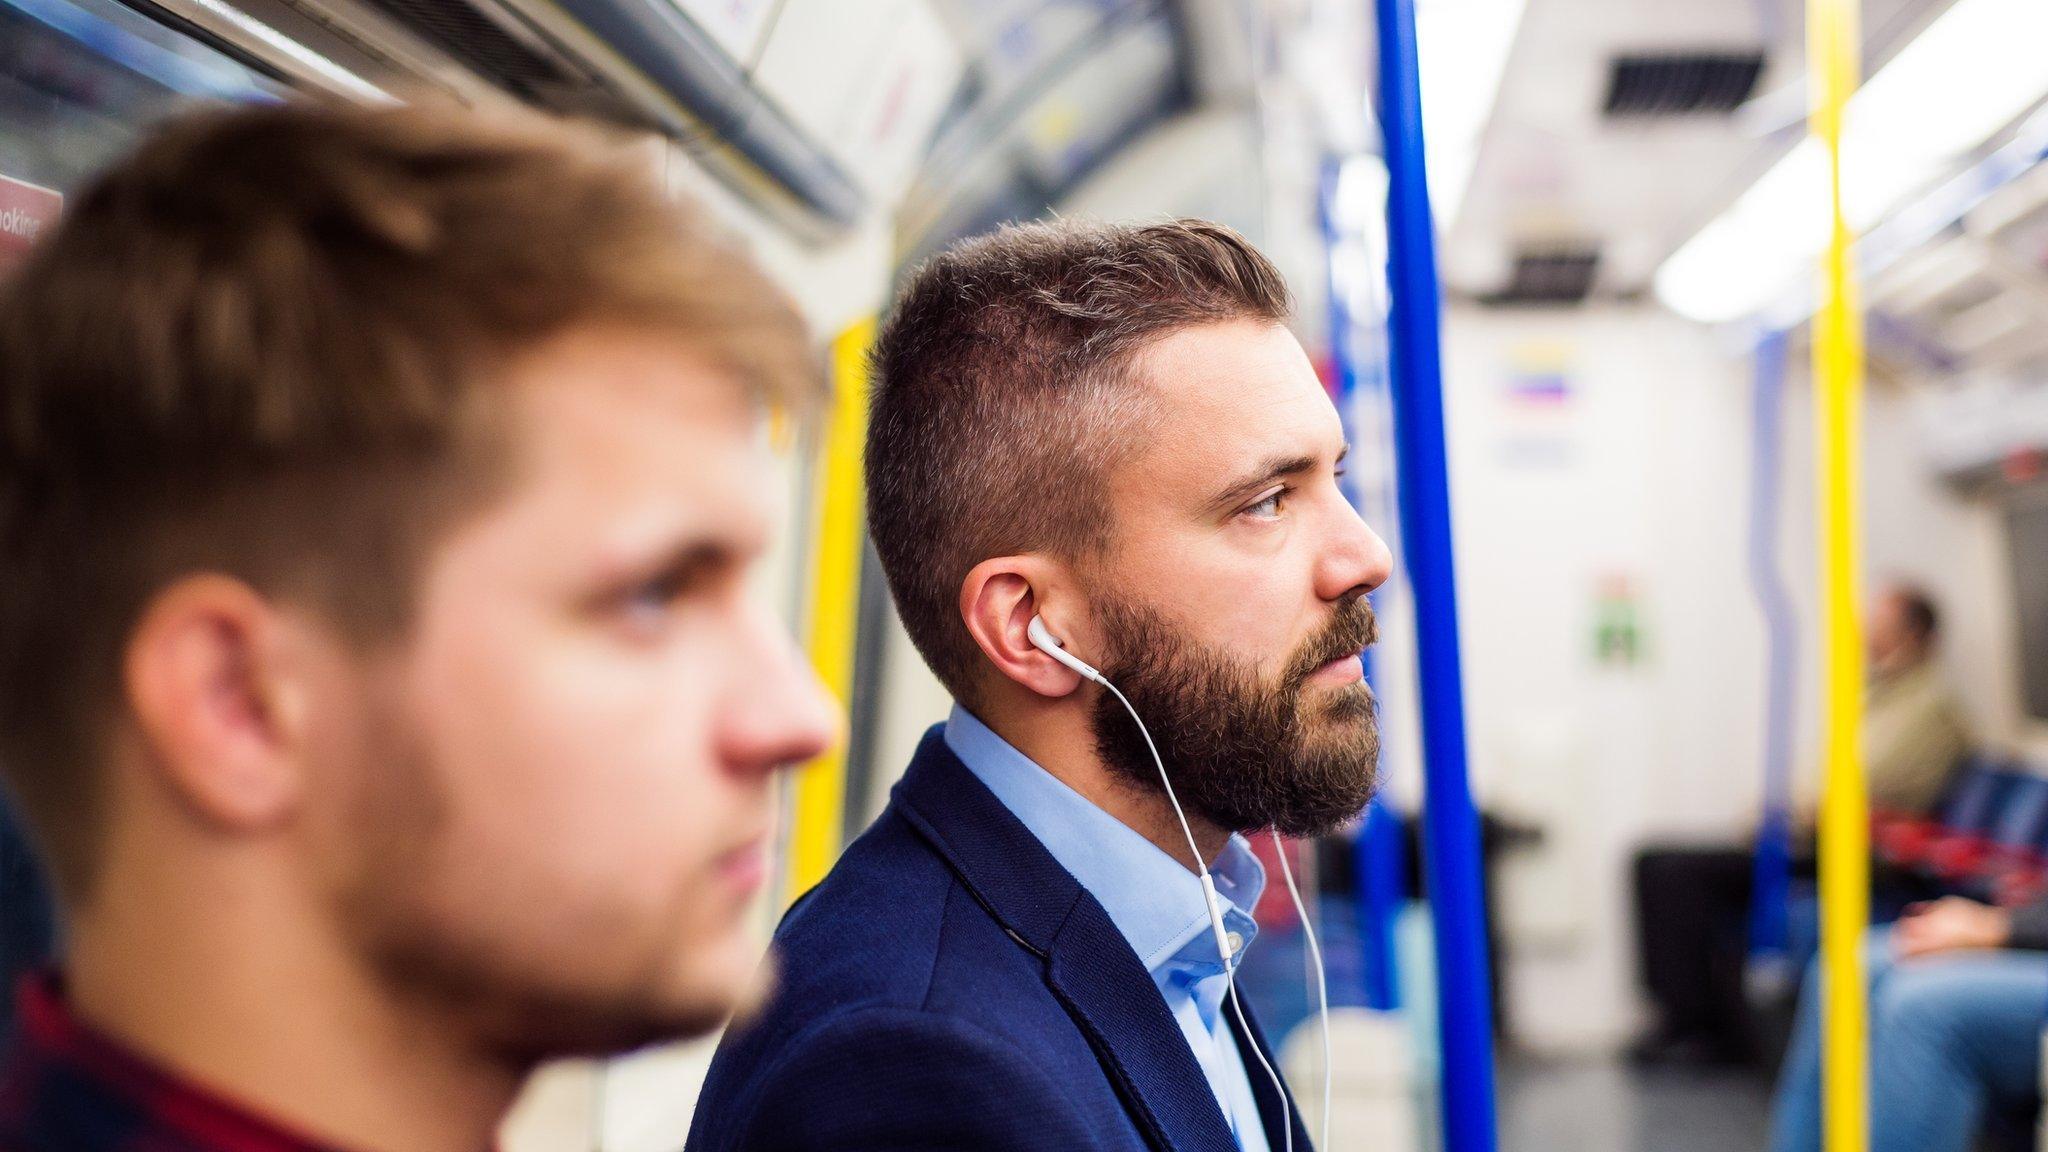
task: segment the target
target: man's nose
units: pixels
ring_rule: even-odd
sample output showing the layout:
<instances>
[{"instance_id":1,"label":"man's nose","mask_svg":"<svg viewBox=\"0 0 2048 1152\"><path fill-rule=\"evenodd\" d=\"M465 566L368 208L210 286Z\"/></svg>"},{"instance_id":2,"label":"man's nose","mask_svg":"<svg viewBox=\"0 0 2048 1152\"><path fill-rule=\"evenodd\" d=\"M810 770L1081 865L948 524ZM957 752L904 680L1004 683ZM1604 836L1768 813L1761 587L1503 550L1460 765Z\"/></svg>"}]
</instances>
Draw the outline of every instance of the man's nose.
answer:
<instances>
[{"instance_id":1,"label":"man's nose","mask_svg":"<svg viewBox=\"0 0 2048 1152\"><path fill-rule=\"evenodd\" d=\"M1316 578L1318 598L1332 602L1362 595L1381 586L1391 575L1392 557L1388 546L1358 515L1348 503L1343 503L1335 515L1331 538L1319 563Z\"/></svg>"},{"instance_id":2,"label":"man's nose","mask_svg":"<svg viewBox=\"0 0 2048 1152\"><path fill-rule=\"evenodd\" d=\"M726 762L746 772L771 772L803 763L824 752L843 735L844 721L841 708L779 624L762 611L758 620L750 621L746 666L733 680L720 721L720 750Z\"/></svg>"}]
</instances>

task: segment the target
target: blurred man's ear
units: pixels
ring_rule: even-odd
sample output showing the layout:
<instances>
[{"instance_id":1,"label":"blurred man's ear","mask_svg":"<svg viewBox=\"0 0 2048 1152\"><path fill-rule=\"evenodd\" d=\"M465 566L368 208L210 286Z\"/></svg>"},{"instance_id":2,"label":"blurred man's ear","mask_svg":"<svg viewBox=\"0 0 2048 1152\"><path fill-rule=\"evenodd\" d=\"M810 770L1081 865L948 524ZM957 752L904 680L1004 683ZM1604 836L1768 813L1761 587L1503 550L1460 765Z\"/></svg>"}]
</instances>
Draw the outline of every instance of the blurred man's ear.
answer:
<instances>
[{"instance_id":1,"label":"blurred man's ear","mask_svg":"<svg viewBox=\"0 0 2048 1152\"><path fill-rule=\"evenodd\" d=\"M296 754L304 725L304 685L293 671L286 651L288 628L277 609L246 583L223 575L205 574L189 577L162 590L147 606L124 651L124 690L149 768L193 814L228 831L256 831L286 819L298 803L304 783Z\"/></svg>"}]
</instances>

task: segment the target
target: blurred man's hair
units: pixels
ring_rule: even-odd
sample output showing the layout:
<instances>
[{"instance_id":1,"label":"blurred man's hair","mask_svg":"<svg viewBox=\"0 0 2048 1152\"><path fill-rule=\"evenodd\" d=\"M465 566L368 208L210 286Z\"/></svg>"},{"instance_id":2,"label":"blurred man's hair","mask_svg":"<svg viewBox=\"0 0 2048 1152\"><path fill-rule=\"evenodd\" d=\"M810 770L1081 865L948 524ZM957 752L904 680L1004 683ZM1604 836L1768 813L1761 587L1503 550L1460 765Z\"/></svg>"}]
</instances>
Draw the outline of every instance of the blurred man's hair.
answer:
<instances>
[{"instance_id":1,"label":"blurred man's hair","mask_svg":"<svg viewBox=\"0 0 2048 1152\"><path fill-rule=\"evenodd\" d=\"M1060 221L1011 227L955 246L916 268L903 289L873 353L875 384L866 462L870 529L906 631L939 679L962 702L974 703L982 660L961 618L958 600L966 574L986 558L1036 550L1072 558L1101 552L1112 530L1105 479L1144 443L1153 408L1131 366L1148 345L1180 328L1233 320L1282 322L1290 310L1283 277L1246 239L1218 223L1182 220L1139 227Z\"/></svg>"},{"instance_id":2,"label":"blurred man's hair","mask_svg":"<svg viewBox=\"0 0 2048 1152\"><path fill-rule=\"evenodd\" d=\"M1920 586L1903 582L1891 590L1897 596L1906 627L1923 647L1932 645L1939 635L1940 616L1938 608L1930 593Z\"/></svg>"},{"instance_id":3,"label":"blurred man's hair","mask_svg":"<svg viewBox=\"0 0 2048 1152\"><path fill-rule=\"evenodd\" d=\"M98 828L103 754L119 705L121 652L150 597L185 573L220 571L316 609L364 645L403 634L425 548L502 486L511 452L502 376L513 360L575 327L603 325L675 335L731 380L766 400L807 398L820 384L800 318L754 263L659 190L647 152L529 112L432 106L336 109L291 104L197 115L167 126L76 198L66 219L0 291L0 758L64 890L75 898L90 883Z\"/></svg>"}]
</instances>

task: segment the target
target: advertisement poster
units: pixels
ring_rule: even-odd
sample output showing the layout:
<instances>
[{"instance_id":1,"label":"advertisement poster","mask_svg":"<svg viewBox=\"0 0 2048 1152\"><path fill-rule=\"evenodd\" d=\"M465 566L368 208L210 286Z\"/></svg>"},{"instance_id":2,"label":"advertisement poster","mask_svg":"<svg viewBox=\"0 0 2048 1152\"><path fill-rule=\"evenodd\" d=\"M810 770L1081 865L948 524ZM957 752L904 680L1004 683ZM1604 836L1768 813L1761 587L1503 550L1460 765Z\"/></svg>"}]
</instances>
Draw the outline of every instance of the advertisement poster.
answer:
<instances>
[{"instance_id":1,"label":"advertisement poster","mask_svg":"<svg viewBox=\"0 0 2048 1152\"><path fill-rule=\"evenodd\" d=\"M56 191L0 175L0 275L24 258L36 238L55 226L63 205L63 196Z\"/></svg>"}]
</instances>

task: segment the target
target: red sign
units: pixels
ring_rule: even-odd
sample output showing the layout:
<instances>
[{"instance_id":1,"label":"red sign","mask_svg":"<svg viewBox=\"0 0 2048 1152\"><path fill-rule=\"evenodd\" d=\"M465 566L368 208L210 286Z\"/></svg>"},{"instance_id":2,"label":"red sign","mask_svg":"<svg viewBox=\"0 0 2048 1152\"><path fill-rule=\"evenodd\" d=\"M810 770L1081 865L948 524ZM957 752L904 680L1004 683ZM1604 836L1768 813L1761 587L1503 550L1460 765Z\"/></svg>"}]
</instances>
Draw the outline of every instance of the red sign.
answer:
<instances>
[{"instance_id":1,"label":"red sign","mask_svg":"<svg viewBox=\"0 0 2048 1152\"><path fill-rule=\"evenodd\" d=\"M21 260L38 237L53 228L62 210L63 198L59 192L0 175L0 273Z\"/></svg>"}]
</instances>

